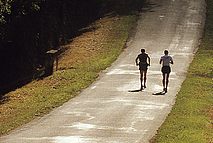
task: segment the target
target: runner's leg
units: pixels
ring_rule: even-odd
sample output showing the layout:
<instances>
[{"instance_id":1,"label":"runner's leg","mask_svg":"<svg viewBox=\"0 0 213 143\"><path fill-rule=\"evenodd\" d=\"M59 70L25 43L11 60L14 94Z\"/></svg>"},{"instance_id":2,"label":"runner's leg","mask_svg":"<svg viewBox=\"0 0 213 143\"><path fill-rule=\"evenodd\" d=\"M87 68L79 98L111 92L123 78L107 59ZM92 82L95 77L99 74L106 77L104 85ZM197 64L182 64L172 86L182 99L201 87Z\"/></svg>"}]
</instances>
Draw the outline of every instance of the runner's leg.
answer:
<instances>
[{"instance_id":1,"label":"runner's leg","mask_svg":"<svg viewBox=\"0 0 213 143\"><path fill-rule=\"evenodd\" d=\"M165 90L165 78L166 74L164 72L163 75L163 81L162 79L163 86L163 90Z\"/></svg>"},{"instance_id":2,"label":"runner's leg","mask_svg":"<svg viewBox=\"0 0 213 143\"><path fill-rule=\"evenodd\" d=\"M169 73L167 73L166 80L166 88L165 92L167 92L167 89L169 81Z\"/></svg>"},{"instance_id":3,"label":"runner's leg","mask_svg":"<svg viewBox=\"0 0 213 143\"><path fill-rule=\"evenodd\" d=\"M146 79L147 71L144 71L144 88L146 88L146 81L147 77Z\"/></svg>"},{"instance_id":4,"label":"runner's leg","mask_svg":"<svg viewBox=\"0 0 213 143\"><path fill-rule=\"evenodd\" d=\"M144 71L140 70L140 76L141 88L142 91L143 87L143 83L142 85L143 81L143 72Z\"/></svg>"}]
</instances>

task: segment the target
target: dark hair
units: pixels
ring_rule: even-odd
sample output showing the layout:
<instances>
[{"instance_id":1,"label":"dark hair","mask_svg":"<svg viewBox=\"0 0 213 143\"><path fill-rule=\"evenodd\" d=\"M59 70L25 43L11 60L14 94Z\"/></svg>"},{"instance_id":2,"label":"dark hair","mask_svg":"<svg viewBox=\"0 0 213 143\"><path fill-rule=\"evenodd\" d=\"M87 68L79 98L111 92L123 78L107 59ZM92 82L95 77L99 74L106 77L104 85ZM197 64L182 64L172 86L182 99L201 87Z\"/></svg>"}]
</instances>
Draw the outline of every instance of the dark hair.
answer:
<instances>
[{"instance_id":1,"label":"dark hair","mask_svg":"<svg viewBox=\"0 0 213 143\"><path fill-rule=\"evenodd\" d=\"M169 51L168 53L168 50L165 50L164 53L166 55L168 55Z\"/></svg>"},{"instance_id":2,"label":"dark hair","mask_svg":"<svg viewBox=\"0 0 213 143\"><path fill-rule=\"evenodd\" d=\"M141 52L144 53L145 53L145 49L141 49Z\"/></svg>"}]
</instances>

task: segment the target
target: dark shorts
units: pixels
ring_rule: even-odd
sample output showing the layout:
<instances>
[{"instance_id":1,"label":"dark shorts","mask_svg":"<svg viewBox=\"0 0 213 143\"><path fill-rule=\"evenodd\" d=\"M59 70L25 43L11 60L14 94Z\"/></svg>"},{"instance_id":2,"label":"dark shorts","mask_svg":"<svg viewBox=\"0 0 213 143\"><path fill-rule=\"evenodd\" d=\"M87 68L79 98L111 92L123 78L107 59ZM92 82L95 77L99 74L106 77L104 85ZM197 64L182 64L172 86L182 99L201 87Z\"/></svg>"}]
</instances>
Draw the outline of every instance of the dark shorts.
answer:
<instances>
[{"instance_id":1,"label":"dark shorts","mask_svg":"<svg viewBox=\"0 0 213 143\"><path fill-rule=\"evenodd\" d=\"M148 67L148 64L147 63L143 64L145 63L139 63L139 70L146 71L147 71Z\"/></svg>"},{"instance_id":2,"label":"dark shorts","mask_svg":"<svg viewBox=\"0 0 213 143\"><path fill-rule=\"evenodd\" d=\"M168 75L171 71L171 70L170 66L163 66L161 70L162 73L167 73Z\"/></svg>"}]
</instances>

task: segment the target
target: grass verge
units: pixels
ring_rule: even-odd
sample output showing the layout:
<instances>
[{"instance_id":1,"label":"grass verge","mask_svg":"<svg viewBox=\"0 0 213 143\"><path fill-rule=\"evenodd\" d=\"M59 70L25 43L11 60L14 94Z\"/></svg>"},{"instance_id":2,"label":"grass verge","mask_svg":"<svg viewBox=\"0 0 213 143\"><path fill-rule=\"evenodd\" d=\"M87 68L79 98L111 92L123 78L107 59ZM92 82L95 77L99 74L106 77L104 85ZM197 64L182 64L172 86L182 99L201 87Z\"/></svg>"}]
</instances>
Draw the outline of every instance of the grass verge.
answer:
<instances>
[{"instance_id":1,"label":"grass verge","mask_svg":"<svg viewBox=\"0 0 213 143\"><path fill-rule=\"evenodd\" d=\"M183 83L180 92L178 93L176 103L173 108L166 120L160 128L157 134L151 142L162 143L213 143L213 97L212 99L213 92L212 88L213 82L213 67L212 69L213 61L213 3L211 0L207 0L207 19L205 29L204 37L200 46L189 68L186 80Z\"/></svg>"},{"instance_id":2,"label":"grass verge","mask_svg":"<svg viewBox=\"0 0 213 143\"><path fill-rule=\"evenodd\" d=\"M123 12L125 9L122 4L122 15L114 12L96 21L84 29L81 35L75 38L69 43L63 46L67 51L60 57L59 64L59 70L53 73L53 75L38 81L34 81L27 85L5 95L5 100L1 101L0 112L0 135L8 133L12 130L32 120L38 116L41 116L51 111L52 109L61 105L78 94L83 89L89 86L92 82L96 80L100 71L107 68L118 56L122 51L124 47L130 31L137 20L137 15L132 13L134 8ZM141 5L141 0L134 0L133 2L136 6ZM117 12L120 7L116 7Z\"/></svg>"}]
</instances>

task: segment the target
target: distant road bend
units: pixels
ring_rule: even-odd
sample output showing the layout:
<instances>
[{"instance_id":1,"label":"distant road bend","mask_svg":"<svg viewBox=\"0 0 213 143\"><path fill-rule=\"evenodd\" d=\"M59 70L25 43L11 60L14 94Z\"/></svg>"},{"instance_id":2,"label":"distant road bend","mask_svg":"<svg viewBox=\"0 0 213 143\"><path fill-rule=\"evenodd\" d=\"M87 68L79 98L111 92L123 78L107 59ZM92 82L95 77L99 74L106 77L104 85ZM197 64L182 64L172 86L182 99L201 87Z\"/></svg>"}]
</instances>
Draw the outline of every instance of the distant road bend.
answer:
<instances>
[{"instance_id":1,"label":"distant road bend","mask_svg":"<svg viewBox=\"0 0 213 143\"><path fill-rule=\"evenodd\" d=\"M163 122L174 104L176 95L179 90L184 79L187 68L192 59L194 51L195 51L202 34L205 17L205 0L149 0L150 5L144 10L139 19L135 36L130 39L128 46L115 63L102 74L99 80L94 83L88 88L83 91L79 96L71 100L40 119L35 120L28 124L14 131L7 135L0 138L0 143L148 143L149 141ZM160 70L159 59L165 49L168 49L174 60L174 64L172 68L168 92L166 95L156 96L152 95L153 92L162 91L162 86L161 81L162 79ZM151 59L151 66L148 71L147 88L142 92L127 92L131 90L139 89L139 70L134 61L141 48L145 48Z\"/></svg>"}]
</instances>

